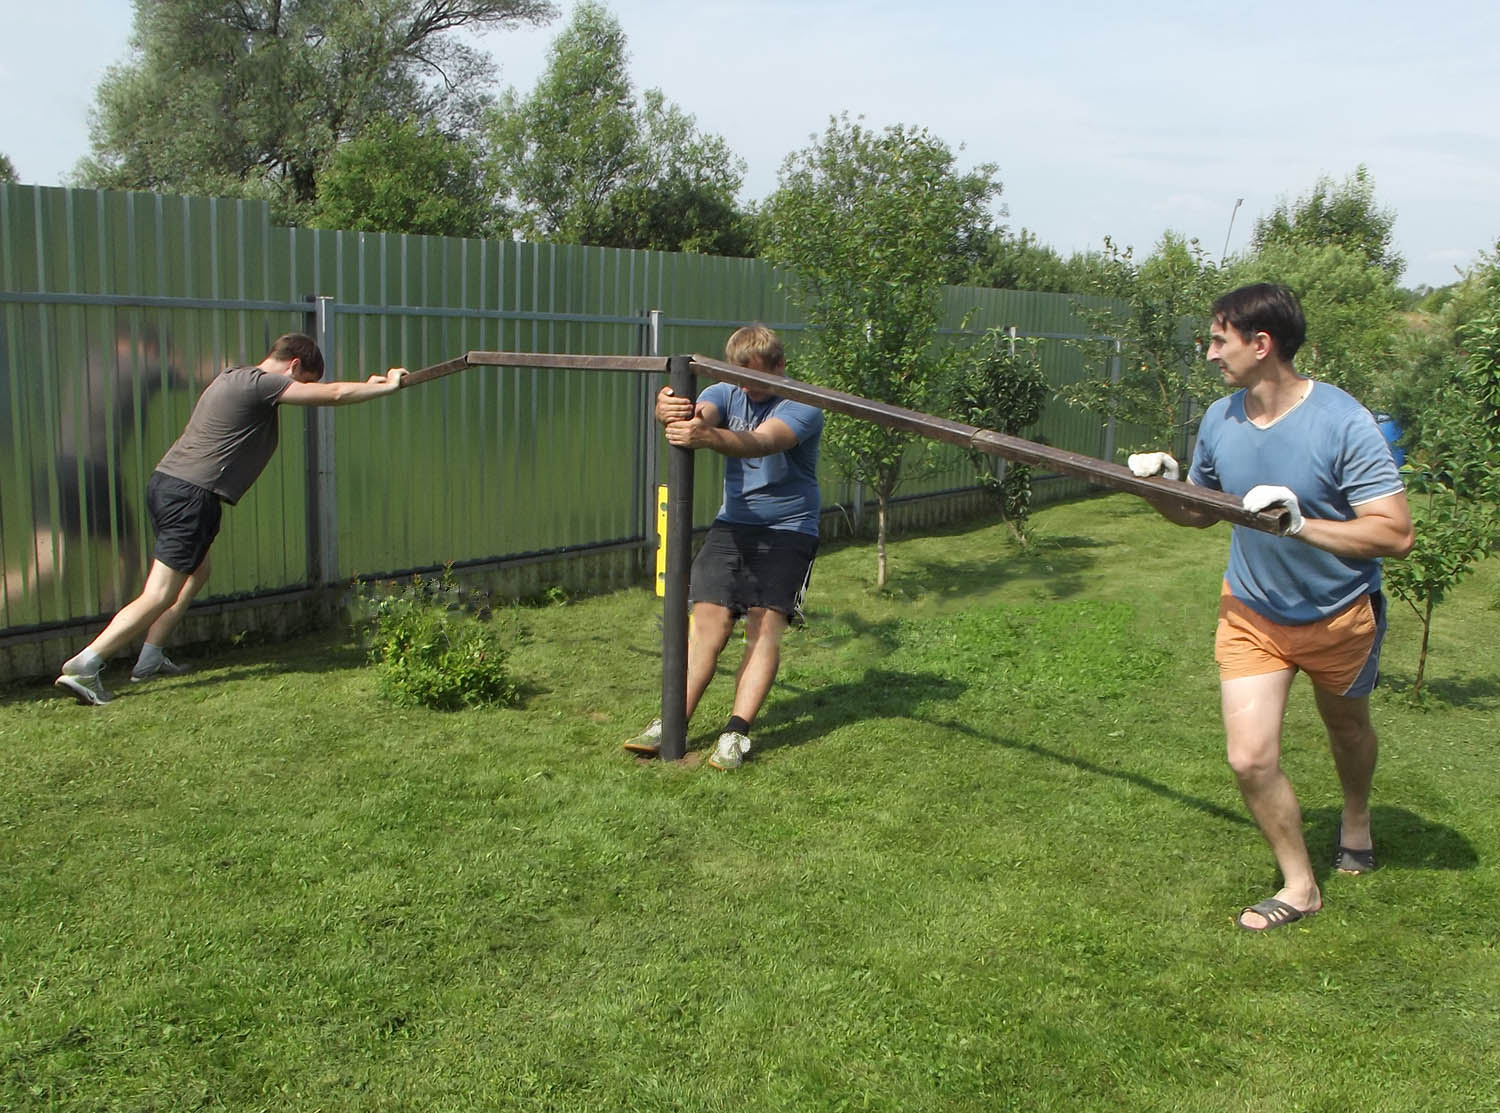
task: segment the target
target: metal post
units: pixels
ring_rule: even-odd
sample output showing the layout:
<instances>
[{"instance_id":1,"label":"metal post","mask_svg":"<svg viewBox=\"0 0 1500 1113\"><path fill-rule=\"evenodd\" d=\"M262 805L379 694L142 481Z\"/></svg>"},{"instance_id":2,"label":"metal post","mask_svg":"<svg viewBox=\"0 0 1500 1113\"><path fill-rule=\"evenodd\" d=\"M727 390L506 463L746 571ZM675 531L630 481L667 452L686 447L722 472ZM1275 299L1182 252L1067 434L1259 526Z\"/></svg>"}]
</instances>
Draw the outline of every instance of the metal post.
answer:
<instances>
[{"instance_id":1,"label":"metal post","mask_svg":"<svg viewBox=\"0 0 1500 1113\"><path fill-rule=\"evenodd\" d=\"M1114 462L1116 446L1116 419L1112 409L1107 419L1105 430L1105 442L1102 457L1105 461ZM1121 378L1121 344L1120 340L1114 340L1114 354L1111 360L1111 379L1112 387L1117 389Z\"/></svg>"},{"instance_id":2,"label":"metal post","mask_svg":"<svg viewBox=\"0 0 1500 1113\"><path fill-rule=\"evenodd\" d=\"M657 425L654 416L654 400L659 381L656 376L638 376L645 397L640 418L640 434L643 447L643 462L641 488L643 495L644 519L642 523L643 535L649 542L651 552L659 551L663 539L657 534L659 470ZM648 311L644 356L662 356L662 310L653 309Z\"/></svg>"},{"instance_id":3,"label":"metal post","mask_svg":"<svg viewBox=\"0 0 1500 1113\"><path fill-rule=\"evenodd\" d=\"M337 507L334 467L335 460L332 411L325 407L309 407L304 414L304 436L306 457L306 524L308 581L312 586L331 583L338 575ZM336 365L333 322L334 298L308 294L304 299L311 307L305 316L305 332L314 339L323 355L327 374L333 373Z\"/></svg>"},{"instance_id":4,"label":"metal post","mask_svg":"<svg viewBox=\"0 0 1500 1113\"><path fill-rule=\"evenodd\" d=\"M660 757L665 760L680 760L685 753L686 731L686 689L688 622L688 589L691 560L694 454L690 448L670 447L668 451L668 498L665 595L663 617L661 740ZM674 355L668 360L669 384L674 394L691 400L695 397L692 357Z\"/></svg>"}]
</instances>

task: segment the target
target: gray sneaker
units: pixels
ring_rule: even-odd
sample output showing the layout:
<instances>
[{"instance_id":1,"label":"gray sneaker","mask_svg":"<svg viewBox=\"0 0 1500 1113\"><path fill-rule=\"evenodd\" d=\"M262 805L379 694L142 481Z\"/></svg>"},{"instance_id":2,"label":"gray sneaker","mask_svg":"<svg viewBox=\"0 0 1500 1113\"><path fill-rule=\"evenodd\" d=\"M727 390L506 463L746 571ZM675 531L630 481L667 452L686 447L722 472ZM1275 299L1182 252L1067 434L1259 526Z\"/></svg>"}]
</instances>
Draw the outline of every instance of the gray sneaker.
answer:
<instances>
[{"instance_id":1,"label":"gray sneaker","mask_svg":"<svg viewBox=\"0 0 1500 1113\"><path fill-rule=\"evenodd\" d=\"M191 666L174 662L164 654L156 665L143 668L139 664L131 671L130 679L131 683L137 683L157 677L172 677L179 676L191 671Z\"/></svg>"},{"instance_id":2,"label":"gray sneaker","mask_svg":"<svg viewBox=\"0 0 1500 1113\"><path fill-rule=\"evenodd\" d=\"M733 770L742 765L751 748L751 739L742 733L726 731L720 735L714 750L707 760L709 765L720 770Z\"/></svg>"},{"instance_id":3,"label":"gray sneaker","mask_svg":"<svg viewBox=\"0 0 1500 1113\"><path fill-rule=\"evenodd\" d=\"M662 733L662 724L660 718L656 718L639 734L623 743L623 748L628 751L639 754L650 756L657 756L660 750Z\"/></svg>"},{"instance_id":4,"label":"gray sneaker","mask_svg":"<svg viewBox=\"0 0 1500 1113\"><path fill-rule=\"evenodd\" d=\"M111 701L114 697L104 686L99 672L88 674L62 674L54 681L54 685L70 692L83 704L101 706Z\"/></svg>"}]
</instances>

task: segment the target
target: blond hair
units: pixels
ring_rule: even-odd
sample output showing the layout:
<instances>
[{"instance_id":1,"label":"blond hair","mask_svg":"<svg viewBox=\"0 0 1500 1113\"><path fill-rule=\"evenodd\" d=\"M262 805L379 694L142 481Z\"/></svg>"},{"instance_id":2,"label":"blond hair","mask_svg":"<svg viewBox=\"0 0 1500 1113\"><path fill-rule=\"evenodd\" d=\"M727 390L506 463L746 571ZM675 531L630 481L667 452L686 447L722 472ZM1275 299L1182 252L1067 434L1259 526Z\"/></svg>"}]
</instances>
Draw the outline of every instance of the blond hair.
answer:
<instances>
[{"instance_id":1,"label":"blond hair","mask_svg":"<svg viewBox=\"0 0 1500 1113\"><path fill-rule=\"evenodd\" d=\"M730 364L747 367L758 361L767 370L777 370L784 367L785 361L783 343L772 329L760 324L751 324L738 329L729 337L725 347L725 358Z\"/></svg>"}]
</instances>

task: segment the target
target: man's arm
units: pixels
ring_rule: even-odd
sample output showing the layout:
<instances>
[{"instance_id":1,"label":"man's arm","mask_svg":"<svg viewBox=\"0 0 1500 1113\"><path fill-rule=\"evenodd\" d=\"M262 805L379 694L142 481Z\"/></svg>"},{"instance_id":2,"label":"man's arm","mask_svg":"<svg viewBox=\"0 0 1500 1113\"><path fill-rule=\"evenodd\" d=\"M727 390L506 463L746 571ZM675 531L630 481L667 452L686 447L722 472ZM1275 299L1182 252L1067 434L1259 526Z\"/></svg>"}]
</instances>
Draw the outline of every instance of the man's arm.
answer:
<instances>
[{"instance_id":1,"label":"man's arm","mask_svg":"<svg viewBox=\"0 0 1500 1113\"><path fill-rule=\"evenodd\" d=\"M278 403L299 406L335 406L352 404L391 394L399 389L401 380L407 373L406 368L391 368L385 375L371 375L365 382L345 381L305 383L293 380L278 398Z\"/></svg>"},{"instance_id":2,"label":"man's arm","mask_svg":"<svg viewBox=\"0 0 1500 1113\"><path fill-rule=\"evenodd\" d=\"M1304 518L1302 528L1296 535L1297 539L1339 556L1355 559L1370 559L1382 557L1402 558L1409 553L1414 542L1414 532L1408 503L1404 490L1354 507L1355 518L1345 521Z\"/></svg>"},{"instance_id":3,"label":"man's arm","mask_svg":"<svg viewBox=\"0 0 1500 1113\"><path fill-rule=\"evenodd\" d=\"M749 458L763 457L788 450L799 442L793 429L779 418L769 418L753 431L734 431L717 426L717 410L711 406L700 406L699 411L691 420L674 422L665 428L667 440L675 446L695 449L708 448L728 457Z\"/></svg>"}]
</instances>

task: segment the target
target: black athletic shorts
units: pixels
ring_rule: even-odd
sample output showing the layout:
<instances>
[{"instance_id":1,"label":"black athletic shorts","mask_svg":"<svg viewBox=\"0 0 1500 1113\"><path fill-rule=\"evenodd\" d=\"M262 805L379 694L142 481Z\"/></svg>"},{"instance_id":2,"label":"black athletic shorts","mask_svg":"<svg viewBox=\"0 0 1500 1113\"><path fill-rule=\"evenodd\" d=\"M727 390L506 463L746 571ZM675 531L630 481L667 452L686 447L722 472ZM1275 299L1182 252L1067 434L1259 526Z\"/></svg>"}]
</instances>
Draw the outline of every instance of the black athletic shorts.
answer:
<instances>
[{"instance_id":1,"label":"black athletic shorts","mask_svg":"<svg viewBox=\"0 0 1500 1113\"><path fill-rule=\"evenodd\" d=\"M736 618L755 607L784 613L792 623L800 623L802 606L818 544L818 538L799 532L733 524L717 521L711 526L690 572L689 601L710 603L728 607Z\"/></svg>"},{"instance_id":2,"label":"black athletic shorts","mask_svg":"<svg viewBox=\"0 0 1500 1113\"><path fill-rule=\"evenodd\" d=\"M197 485L154 471L148 480L147 503L156 538L153 557L175 571L190 575L201 564L220 529L222 510L219 495Z\"/></svg>"}]
</instances>

